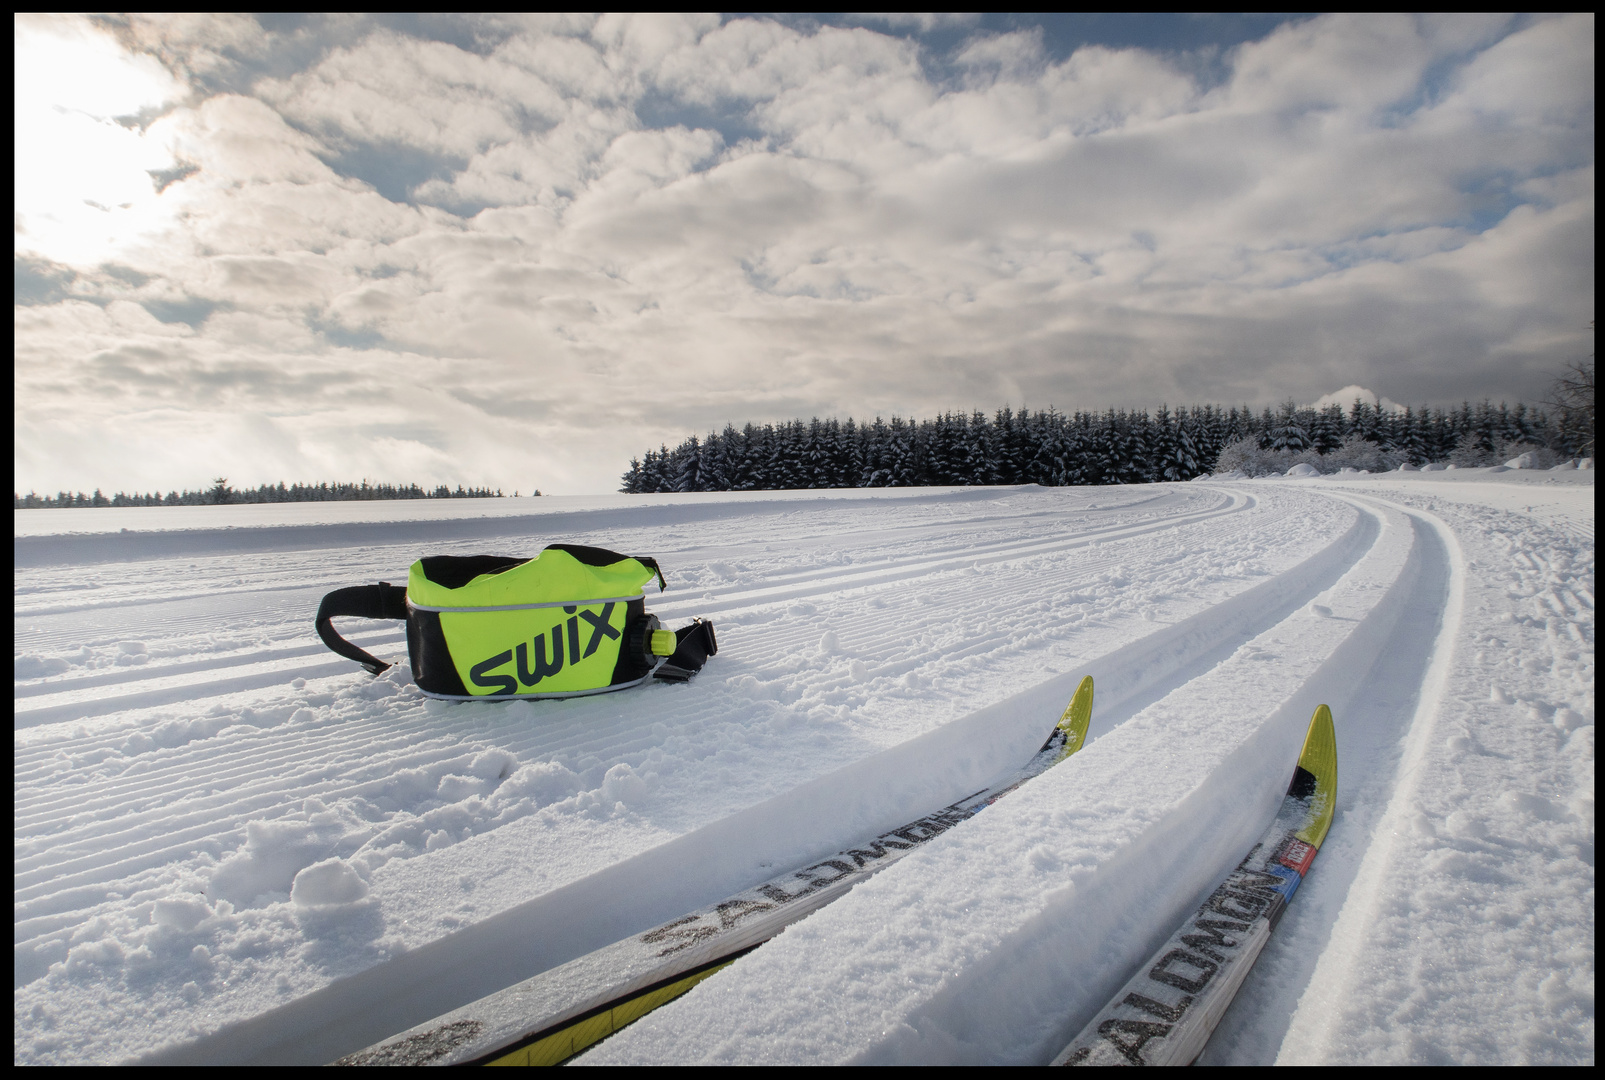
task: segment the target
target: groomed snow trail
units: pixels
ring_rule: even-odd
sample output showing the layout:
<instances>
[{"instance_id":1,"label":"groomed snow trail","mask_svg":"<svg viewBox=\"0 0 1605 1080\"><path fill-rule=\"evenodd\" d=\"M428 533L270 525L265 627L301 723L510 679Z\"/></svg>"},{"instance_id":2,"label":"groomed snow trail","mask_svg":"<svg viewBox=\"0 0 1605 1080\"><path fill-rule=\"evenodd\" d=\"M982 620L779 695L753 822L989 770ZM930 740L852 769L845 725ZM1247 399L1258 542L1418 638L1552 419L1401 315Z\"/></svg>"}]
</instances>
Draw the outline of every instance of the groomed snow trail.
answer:
<instances>
[{"instance_id":1,"label":"groomed snow trail","mask_svg":"<svg viewBox=\"0 0 1605 1080\"><path fill-rule=\"evenodd\" d=\"M1421 562L1410 520L1396 511L1363 507L1366 543L1340 578L1262 633L1237 638L1232 654L1147 707L1032 784L907 859L815 915L678 1002L584 1056L597 1064L662 1060L865 1063L1041 1063L1052 1057L1252 844L1279 802L1311 711L1325 700L1341 715L1354 686L1353 671L1367 669L1387 643ZM887 964L887 952L908 958Z\"/></svg>"},{"instance_id":2,"label":"groomed snow trail","mask_svg":"<svg viewBox=\"0 0 1605 1080\"><path fill-rule=\"evenodd\" d=\"M373 526L328 525L330 549L313 548L318 527L258 527L73 537L67 565L55 542L19 543L16 608L15 884L19 1059L112 1061L164 1043L186 1044L553 892L1049 677L1087 643L1142 638L1170 614L1202 611L1298 559L1303 522L1246 498L1193 488L1077 492L964 491L875 499L695 498L572 513L558 500L529 502L538 517L464 520L468 540L443 540L439 521L397 523L399 542L381 546ZM530 551L562 539L657 554L675 586L652 604L668 621L703 613L717 619L723 648L717 664L693 684L560 703L454 706L421 700L402 669L376 681L317 648L309 616L327 588L384 577L401 581L412 558L433 552ZM443 1001L432 978L398 1016L354 1004L383 1033L516 979L593 942L535 934L536 956L516 949ZM352 1048L350 1031L331 1031L328 1056L295 1016L263 1038L321 1061ZM650 890L617 918L620 935L657 913ZM296 876L315 865L348 896L340 904ZM107 1037L107 1011L146 1046ZM361 634L357 640L401 642L394 624Z\"/></svg>"},{"instance_id":3,"label":"groomed snow trail","mask_svg":"<svg viewBox=\"0 0 1605 1080\"><path fill-rule=\"evenodd\" d=\"M1369 506L1390 522L1365 560L1302 615L1243 645L1230 660L1142 712L987 814L945 835L674 1003L582 1056L583 1064L655 1061L830 1063L1044 1063L1252 843L1286 781L1294 748L1313 699L1329 700L1339 718L1340 808L1321 858L1202 1060L1207 1063L1588 1063L1592 1055L1592 489L1556 492L1569 520L1564 530L1483 506L1463 487L1449 500L1378 484L1300 484ZM1334 651L1329 623L1348 620L1353 628ZM1485 556L1463 561L1457 536Z\"/></svg>"},{"instance_id":4,"label":"groomed snow trail","mask_svg":"<svg viewBox=\"0 0 1605 1080\"><path fill-rule=\"evenodd\" d=\"M1545 509L1529 514L1449 498L1394 493L1392 499L1430 512L1453 555L1453 575L1463 592L1446 612L1456 647L1435 654L1420 714L1404 747L1397 786L1386 804L1351 888L1277 1055L1278 1064L1330 1061L1432 1065L1592 1063L1594 1055L1594 584L1592 490L1587 511L1558 522Z\"/></svg>"},{"instance_id":5,"label":"groomed snow trail","mask_svg":"<svg viewBox=\"0 0 1605 1080\"><path fill-rule=\"evenodd\" d=\"M136 532L27 537L16 540L16 1062L323 1062L982 786L1035 748L1082 672L1100 680L1093 741L1085 751L581 1060L1037 1061L1225 870L1263 825L1317 697L1338 711L1341 781L1367 801L1342 807L1326 852L1208 1053L1266 1062L1297 1034L1324 1060L1396 1060L1408 1020L1371 1010L1358 1037L1317 1023L1377 969L1407 994L1417 974L1369 935L1432 892L1395 866L1410 850L1388 831L1398 816L1442 814L1435 843L1468 829L1497 846L1508 818L1524 858L1574 859L1592 767L1592 513L1554 512L1548 549L1528 531L1505 541L1547 617L1558 660L1496 687L1563 740L1523 762L1524 773L1573 763L1467 826L1442 807L1435 738L1474 617L1446 624L1462 532L1492 529L1486 510L1366 484L1268 482L1058 490L1024 489L503 501L384 523L371 505L309 514L124 519ZM429 553L530 552L556 540L597 544L661 559L672 589L648 604L672 625L694 614L716 620L722 652L694 682L567 702L451 705L421 699L402 666L376 681L320 648L310 614L329 587L404 576L411 559ZM1561 924L1550 978L1528 996L1555 1003L1572 1033L1511 1061L1592 1058L1592 1012L1578 1020L1581 969L1592 992L1592 864L1556 888L1574 906L1586 895L1583 945ZM382 655L404 652L396 625L348 623L349 636ZM1554 531L1586 516L1586 535Z\"/></svg>"}]
</instances>

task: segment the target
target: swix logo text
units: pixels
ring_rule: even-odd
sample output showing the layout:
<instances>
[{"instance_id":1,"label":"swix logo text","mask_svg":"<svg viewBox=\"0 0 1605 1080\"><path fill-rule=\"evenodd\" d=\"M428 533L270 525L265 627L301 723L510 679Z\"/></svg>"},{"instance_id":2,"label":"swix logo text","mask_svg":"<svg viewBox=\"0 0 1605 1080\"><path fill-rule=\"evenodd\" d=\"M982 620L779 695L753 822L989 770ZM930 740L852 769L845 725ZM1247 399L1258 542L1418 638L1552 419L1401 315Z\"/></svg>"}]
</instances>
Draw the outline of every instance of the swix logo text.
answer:
<instances>
[{"instance_id":1,"label":"swix logo text","mask_svg":"<svg viewBox=\"0 0 1605 1080\"><path fill-rule=\"evenodd\" d=\"M566 667L589 658L596 653L604 639L617 640L622 635L610 622L616 603L608 602L599 611L579 610L577 605L564 606L563 611L569 617L529 640L474 664L470 670L470 679L477 686L502 694L517 694L521 688L533 689L545 679L556 675ZM495 672L511 662L516 675ZM586 639L582 650L582 636Z\"/></svg>"}]
</instances>

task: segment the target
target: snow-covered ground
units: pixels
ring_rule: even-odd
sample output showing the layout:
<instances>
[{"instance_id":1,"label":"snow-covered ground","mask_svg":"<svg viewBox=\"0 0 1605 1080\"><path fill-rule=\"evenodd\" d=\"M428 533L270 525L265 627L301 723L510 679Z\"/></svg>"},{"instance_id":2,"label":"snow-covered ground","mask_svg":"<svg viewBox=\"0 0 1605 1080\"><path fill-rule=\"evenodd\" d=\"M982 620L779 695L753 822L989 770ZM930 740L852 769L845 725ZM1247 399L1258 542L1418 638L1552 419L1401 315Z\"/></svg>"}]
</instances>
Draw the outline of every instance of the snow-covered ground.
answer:
<instances>
[{"instance_id":1,"label":"snow-covered ground","mask_svg":"<svg viewBox=\"0 0 1605 1080\"><path fill-rule=\"evenodd\" d=\"M1320 859L1205 1054L1204 1062L1593 1062L1593 472L1467 471L1078 489L991 488L17 512L15 516L15 1063L323 1062L939 806L997 777L1014 745L1041 741L1082 673L1098 680L1088 747L576 1062L1046 1062L1248 848L1274 812L1313 705L1333 705L1340 749L1340 808ZM376 680L321 647L310 626L318 598L338 585L394 580L421 554L532 553L559 540L658 556L671 588L648 602L672 626L696 614L715 621L722 651L694 681L555 703L447 704L419 696L403 664ZM381 656L405 659L400 624L347 624L348 636Z\"/></svg>"}]
</instances>

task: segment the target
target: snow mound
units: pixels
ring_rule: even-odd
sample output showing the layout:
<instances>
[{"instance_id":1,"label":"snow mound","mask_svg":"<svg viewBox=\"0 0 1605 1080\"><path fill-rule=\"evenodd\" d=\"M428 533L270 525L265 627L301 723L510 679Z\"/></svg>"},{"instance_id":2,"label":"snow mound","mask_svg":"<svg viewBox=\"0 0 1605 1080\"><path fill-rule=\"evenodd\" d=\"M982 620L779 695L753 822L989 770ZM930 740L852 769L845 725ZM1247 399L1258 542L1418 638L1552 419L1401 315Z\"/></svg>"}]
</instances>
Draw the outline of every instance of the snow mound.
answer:
<instances>
[{"instance_id":1,"label":"snow mound","mask_svg":"<svg viewBox=\"0 0 1605 1080\"><path fill-rule=\"evenodd\" d=\"M362 901L368 895L368 886L356 868L344 859L330 858L307 867L296 873L290 892L292 901L297 907L310 908L344 907Z\"/></svg>"},{"instance_id":2,"label":"snow mound","mask_svg":"<svg viewBox=\"0 0 1605 1080\"><path fill-rule=\"evenodd\" d=\"M214 899L224 899L240 906L261 906L284 898L284 894L291 893L301 871L323 854L322 843L306 822L293 820L277 821L251 820L246 823L246 841L240 849L224 858L213 872L207 885L207 894Z\"/></svg>"},{"instance_id":3,"label":"snow mound","mask_svg":"<svg viewBox=\"0 0 1605 1080\"><path fill-rule=\"evenodd\" d=\"M1285 475L1291 477L1303 477L1320 475L1319 470L1312 465L1307 463L1300 463L1288 469Z\"/></svg>"},{"instance_id":4,"label":"snow mound","mask_svg":"<svg viewBox=\"0 0 1605 1080\"><path fill-rule=\"evenodd\" d=\"M1538 455L1534 452L1529 451L1516 456L1504 462L1505 467L1511 469L1533 469L1539 467Z\"/></svg>"},{"instance_id":5,"label":"snow mound","mask_svg":"<svg viewBox=\"0 0 1605 1080\"><path fill-rule=\"evenodd\" d=\"M152 921L154 925L185 931L191 931L204 920L213 914L213 910L197 898L181 897L165 897L154 902L152 913Z\"/></svg>"},{"instance_id":6,"label":"snow mound","mask_svg":"<svg viewBox=\"0 0 1605 1080\"><path fill-rule=\"evenodd\" d=\"M626 805L640 801L648 793L648 783L628 763L620 763L607 770L602 786L602 796L604 800L622 803Z\"/></svg>"},{"instance_id":7,"label":"snow mound","mask_svg":"<svg viewBox=\"0 0 1605 1080\"><path fill-rule=\"evenodd\" d=\"M68 671L71 665L68 661L59 657L43 657L32 654L14 655L14 680L43 678Z\"/></svg>"}]
</instances>

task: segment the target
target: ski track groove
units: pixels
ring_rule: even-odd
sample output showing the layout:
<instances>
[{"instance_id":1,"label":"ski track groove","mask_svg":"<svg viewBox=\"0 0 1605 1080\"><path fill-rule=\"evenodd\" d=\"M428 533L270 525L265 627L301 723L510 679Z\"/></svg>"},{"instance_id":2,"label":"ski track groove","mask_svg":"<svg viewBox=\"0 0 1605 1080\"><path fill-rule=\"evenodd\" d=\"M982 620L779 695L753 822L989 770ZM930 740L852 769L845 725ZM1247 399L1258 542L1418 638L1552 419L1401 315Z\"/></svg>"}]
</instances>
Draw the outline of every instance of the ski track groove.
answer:
<instances>
[{"instance_id":1,"label":"ski track groove","mask_svg":"<svg viewBox=\"0 0 1605 1080\"><path fill-rule=\"evenodd\" d=\"M760 1040L764 1047L792 1047L775 1053L751 1043L736 1055L742 1060L798 1063L805 1059L826 1062L886 1063L1004 1061L1022 1064L1049 1057L1073 1035L1085 1017L1077 1016L1075 1010L1091 1015L1114 988L1131 974L1119 966L1104 970L1097 981L1111 983L1107 991L1097 985L1070 995L1072 1016L1054 1015L1055 1007L1064 1008L1063 985L1048 999L1058 998L1044 1010L1042 995L1016 985L1046 947L1050 953L1066 946L1049 942L1046 937L1078 939L1084 926L1097 925L1100 931L1119 931L1116 940L1133 938L1132 924L1118 926L1107 918L1087 916L1085 921L1070 919L1060 900L1056 916L1051 908L1032 919L1012 935L982 947L984 958L970 969L956 958L937 955L922 958L920 968L942 970L942 977L934 982L937 988L928 1001L919 1001L919 990L907 990L914 1007L902 1006L903 1014L878 1041L871 1036L867 1042L828 1039L818 1046L807 1041L813 1033L795 1031L782 1020L770 1039ZM1231 797L1200 801L1197 791L1184 801L1192 807L1185 831L1177 829L1173 811L1155 819L1153 826L1132 838L1125 851L1114 857L1092 882L1080 881L1075 891L1079 902L1088 904L1108 879L1133 875L1145 881L1153 876L1152 867L1143 868L1144 862L1161 864L1189 887L1189 896L1173 897L1168 906L1180 912L1195 902L1190 893L1201 896L1218 883L1215 865L1231 866L1220 858L1199 858L1197 850L1178 851L1168 838L1179 830L1197 838L1199 847L1210 847L1238 830L1228 816L1241 809ZM1398 510L1370 510L1359 500L1342 500L1383 520L1382 514L1391 514L1395 525L1382 530L1350 568L1363 583L1375 570L1367 569L1374 565L1384 568L1397 563L1380 594L1365 601L1357 635L1340 639L1339 651L1366 654L1368 649L1385 650L1387 637L1395 632L1397 616L1413 583L1414 567L1419 557L1408 528L1401 531L1396 523L1407 520ZM598 1063L636 1062L667 1054L662 1060L695 1061L701 1055L704 1064L737 1060L717 1052L720 1040L701 1043L694 1049L675 1033L706 1031L706 1018L694 1009L694 994L665 1008L628 1032L589 1052L586 1058L599 1058ZM727 987L720 999L727 1002L732 991L740 999L756 991L753 981L768 987L774 972L763 969L766 958L777 964L790 962L776 953L767 958L757 952L707 982L698 994L718 994L721 983ZM1232 663L1254 662L1246 640L1231 661L1175 685L1155 708L1195 698L1194 685L1219 684ZM1138 924L1135 944L1124 947L1135 963L1170 932L1176 920L1168 909L1155 905L1153 930L1146 931ZM1310 692L1310 680L1332 685L1335 677L1329 662L1323 659L1299 685L1280 688L1277 697L1298 702L1293 711L1303 714L1310 703L1300 700ZM1239 757L1261 744L1288 743L1287 725L1266 724L1251 734L1235 756ZM852 916L851 928L878 927L896 921L894 912L871 907ZM895 888L898 879L919 871L920 859L898 864L875 882L882 893ZM1297 636L1298 620L1310 617L1307 611L1298 611L1255 639ZM1126 727L1147 714L1141 713L1095 740L1089 738L1089 748L1108 738L1111 746L1125 746L1121 739ZM1014 1013L1011 1030L1000 1033L992 1023L972 1023L973 1016L996 1017ZM856 962L861 977L865 967L879 966L870 941L883 942L887 939L872 935L863 942L871 951ZM873 904L874 890L859 898L852 894L838 902L840 919L847 920L847 903ZM1020 1020L1021 1008L1032 998L1043 1017ZM966 937L966 933L956 925L944 926L939 941ZM983 897L987 891L975 883L957 891L965 897ZM1219 777L1213 774L1200 780L1199 792L1219 787ZM926 851L926 859L938 858L944 842L935 840ZM1274 753L1276 777L1285 776L1284 754ZM1002 805L1004 815L1013 812L1027 801L1023 799ZM752 1031L750 1024L735 1016L732 1030ZM1373 586L1348 587L1351 593L1363 598ZM1060 963L1054 966L1060 971L1074 970L1083 965ZM750 968L754 973L734 987L728 986ZM828 908L812 920L829 919L834 910ZM1264 822L1250 822L1249 828L1257 835ZM877 1018L866 1026L879 1030L885 1022ZM1049 773L1049 785L1066 778ZM740 1044L740 1036L723 1041L725 1045ZM1013 896L1019 891L1004 885L1004 894ZM1322 593L1343 591L1341 583ZM978 947L959 947L958 956ZM1408 557L1401 559L1398 553L1401 543ZM1325 684L1321 697L1336 688ZM997 824L999 810L986 824ZM925 936L933 932L927 927L920 928ZM804 1009L804 1015L813 1015L817 1010ZM837 933L849 927L835 924ZM1232 850L1232 841L1226 840L1225 849ZM1032 1032L1033 1019L1038 1029ZM802 1047L802 1057L795 1056Z\"/></svg>"},{"instance_id":2,"label":"ski track groove","mask_svg":"<svg viewBox=\"0 0 1605 1080\"><path fill-rule=\"evenodd\" d=\"M202 851L223 852L239 842L248 821L291 814L311 799L385 799L403 770L420 771L432 780L465 769L492 729L495 745L522 761L566 761L577 774L597 772L602 761L636 761L663 742L662 728L696 740L706 728L695 700L666 700L645 729L624 709L520 729L460 710L456 718L424 709L395 712L396 694L376 699L323 686L351 686L349 677L308 681L304 691L286 685L301 658L321 652L321 646L294 646L100 672L71 679L18 680L18 698L48 698L116 686L120 693L73 703L92 707L81 727L65 721L19 732L15 755L17 853L14 860L19 945L44 940L154 871ZM1041 532L982 544L953 530L997 527L993 517L765 539L773 549L804 541L844 546L896 531L904 553L781 574L760 572L754 589L721 591L707 568L727 561L716 544L684 546L696 555L695 574L670 575L683 588L648 602L659 613L716 611L731 628L720 633L727 652L753 618L769 617L762 638L744 640L739 660L746 675L781 686L778 702L822 705L865 682L908 678L928 666L951 672L969 659L1044 647L988 616L1001 607L1050 615L1056 604L1085 596L1091 612L1068 632L1102 629L1110 620L1094 593L1112 574L1171 573L1176 587L1191 580L1179 569L1190 552L1243 546L1243 514L1269 516L1270 531L1254 539L1234 574L1207 573L1205 583L1235 577L1243 587L1269 579L1255 569L1300 531L1251 495L1200 487L1158 494L1108 510L1125 518L1074 534L1050 536L1066 512L1042 509L1004 517L1011 526L1023 519ZM283 664L284 685L257 688L248 705L166 721L159 709L116 710L143 682L265 662ZM255 636L309 636L308 606L325 587L267 586L205 594L208 602L270 588L285 593L282 602L164 620L160 630L191 637L244 620ZM403 802L397 810L342 837L337 854L345 857L397 829L416 829L431 807ZM30 636L26 645L117 642L142 635L111 634L93 639L67 626ZM89 768L94 795L49 784L55 774ZM225 679L186 685L194 701L232 693ZM194 790L201 770L211 791L175 816L168 802ZM814 614L833 604L835 647L825 651ZM800 688L787 662L812 651L820 664ZM372 647L401 641L398 632L367 629L352 634ZM77 619L81 612L19 612L16 623ZM675 551L673 543L619 543L625 550ZM296 552L294 574L317 564L316 553ZM296 725L290 714L309 707L321 717ZM380 549L363 552L371 563L391 559L393 553ZM996 577L995 587L975 589L976 574ZM142 602L131 597L118 610L132 615ZM749 565L755 552L725 544ZM949 534L946 546L930 546L931 535ZM248 624L257 613L283 622ZM127 748L157 735L145 752ZM499 827L489 820L475 823L475 832ZM179 745L161 745L164 727ZM808 608L787 622L787 607Z\"/></svg>"},{"instance_id":3,"label":"ski track groove","mask_svg":"<svg viewBox=\"0 0 1605 1080\"><path fill-rule=\"evenodd\" d=\"M909 630L920 631L950 623L962 623L965 616L999 600L1007 600L1017 593L1041 592L1041 582L1034 580L1017 590L1004 590L967 608L954 604L941 609L952 613L910 623ZM987 652L1012 637L1006 630L1000 630L973 640L968 647L943 652L943 663ZM793 653L806 642L788 635L775 635L776 646L766 653L755 651L751 656L755 663ZM1055 584L1075 585L1116 564L1118 560L1104 559L1077 568ZM160 787L161 773L141 772L129 786L138 790L138 797L145 798L171 790ZM268 749L258 757L237 761L235 771L216 775L220 785L239 775L251 775L266 758L273 756ZM875 658L874 676L888 668L901 675L910 656L894 654ZM188 785L192 762L178 757L168 771L175 779L173 790ZM35 808L38 817L49 818L67 801L82 806L82 801L66 796L57 804L40 803ZM372 729L383 729L393 723L387 720L365 727L342 727L342 734L360 737ZM29 829L33 815L25 811L18 813L16 819L21 837L32 835ZM283 766L292 767L317 758L321 748L296 758L281 759ZM838 634L872 626L874 619L866 616L857 623L845 623ZM325 790L299 789L287 802L313 794L324 794ZM267 807L251 802L241 813L254 813ZM522 743L517 750L537 752L545 748ZM130 832L138 832L144 823L136 820L130 823ZM29 869L29 860L23 859L18 862L19 869ZM19 767L19 779L31 778ZM852 677L845 673L838 682L845 683ZM114 840L116 836L103 836L104 841ZM70 845L71 841L57 837Z\"/></svg>"},{"instance_id":4,"label":"ski track groove","mask_svg":"<svg viewBox=\"0 0 1605 1080\"><path fill-rule=\"evenodd\" d=\"M260 653L229 657L228 666L233 667L284 660L286 673L291 670L289 665L303 656L322 652L321 646L299 646L289 658ZM792 600L867 587L855 582L844 582L839 578L822 582L821 587L801 596L790 596L767 601L773 603L782 599ZM51 685L47 691L38 686L26 686L22 688L25 695L32 696L44 692L67 695L90 687L90 679L73 683ZM171 670L163 665L139 668L146 680L156 680L170 675L191 673ZM377 634L367 637L352 636L353 640L372 643L397 642L403 639L399 633L392 632L384 635ZM1026 554L1006 555L999 558L1019 558L1031 554L1043 554L1084 543L1082 538L1053 546L1041 552L1028 550ZM1077 572L1083 575L1114 565L1115 560L1102 559L1077 567ZM140 677L114 673L92 677L96 683L115 681L119 686ZM107 706L115 706L120 703L114 699L100 698L74 701L66 703L75 707L88 707L92 704L103 703ZM945 567L921 568L909 573L931 576L944 570L961 570L965 567ZM729 603L748 610L762 607L759 603L744 604L739 593ZM20 712L19 718L26 719L33 713L46 711L51 706L43 705ZM198 692L205 690L202 683L196 681L183 685ZM196 671L205 670L198 661L180 666ZM133 697L141 691L132 691L117 695L118 698ZM672 611L670 604L658 604L659 610ZM696 607L696 601L680 601L685 606ZM875 585L890 585L896 583L876 582ZM973 566L976 560L965 560ZM870 618L866 616L864 622L870 622ZM795 642L787 642L789 648ZM1013 595L1009 592L998 595ZM226 688L218 693L227 693Z\"/></svg>"},{"instance_id":5,"label":"ski track groove","mask_svg":"<svg viewBox=\"0 0 1605 1080\"><path fill-rule=\"evenodd\" d=\"M235 790L228 805L201 803L190 817L173 818L159 803L146 813L126 810L129 801L144 801L189 787L194 766L210 756L203 750L192 757L176 757L167 771L173 783L162 787L162 774L140 771L126 783L127 794L118 802L116 784L89 803L67 797L54 805L43 804L18 812L19 837L31 837L34 818L48 820L67 802L77 807L80 815L93 812L97 818L112 816L127 824L121 832L93 834L98 855L60 861L60 852L74 848L80 839L71 832L53 835L50 851L16 860L17 901L27 906L53 880L57 888L68 889L111 872L121 875L158 865L203 835L218 835L219 819L231 820L230 831L242 830L245 819L338 790L347 777L285 790L273 775ZM213 773L215 785L225 787L233 780L263 775L263 765L276 761L278 774L294 774L298 768L324 760L326 748L314 742L301 754L287 756L273 748L270 738L257 754L234 759L231 770ZM388 717L363 724L341 726L339 738L370 747L384 741L370 736L394 733L395 719ZM386 768L445 768L458 759L424 749L387 760ZM147 818L165 817L179 829L167 831L163 844L149 842L124 848L117 843L122 837L148 834ZM973 642L968 649L943 653L946 660L984 653L1010 635L1002 631ZM508 747L520 756L541 756L553 749L532 738L518 741ZM914 631L954 621L962 622L965 610L914 624ZM347 789L355 797L374 796L387 781L377 780ZM602 737L567 746L580 757L609 741ZM802 643L782 640L770 656L785 655ZM878 661L878 666L896 666L903 657L893 656ZM120 855L114 862L96 863L110 852ZM1116 562L1102 559L1092 569L1096 572ZM1066 576L1073 583L1089 577L1085 572ZM37 865L44 880L36 882L33 870ZM192 829L183 828L192 817L197 823ZM377 824L371 831L376 834L384 827ZM418 718L420 729L428 718Z\"/></svg>"},{"instance_id":6,"label":"ski track groove","mask_svg":"<svg viewBox=\"0 0 1605 1080\"><path fill-rule=\"evenodd\" d=\"M1058 540L1000 541L976 551L958 545L934 559L929 554L915 558L819 569L792 575L771 575L762 585L717 596L712 604L702 603L698 609L712 613L736 614L779 602L863 588L892 587L913 578L931 576L975 566L1061 552L1078 547L1174 527L1252 507L1252 500L1239 500L1167 521L1137 526L1113 526ZM80 680L23 684L18 696L69 694L94 686L156 678L206 669L197 660L179 665L142 665L143 676L107 673ZM228 657L228 667L290 661L320 651L322 646L305 646ZM249 610L235 617L247 620L268 610L295 616L297 637L304 635L305 613L319 597L310 590L279 608ZM167 620L166 627L221 623L231 618L225 614ZM671 613L676 606L696 604L668 594L668 600L654 606ZM62 631L55 635L55 643L82 637L74 632ZM51 642L49 635L32 638L27 644L36 648ZM118 641L119 637L87 639L90 646ZM44 712L50 706L40 705L20 713ZM18 620L39 618L30 614L18 614ZM813 587L799 588L804 582Z\"/></svg>"}]
</instances>

